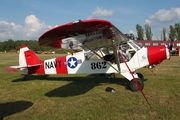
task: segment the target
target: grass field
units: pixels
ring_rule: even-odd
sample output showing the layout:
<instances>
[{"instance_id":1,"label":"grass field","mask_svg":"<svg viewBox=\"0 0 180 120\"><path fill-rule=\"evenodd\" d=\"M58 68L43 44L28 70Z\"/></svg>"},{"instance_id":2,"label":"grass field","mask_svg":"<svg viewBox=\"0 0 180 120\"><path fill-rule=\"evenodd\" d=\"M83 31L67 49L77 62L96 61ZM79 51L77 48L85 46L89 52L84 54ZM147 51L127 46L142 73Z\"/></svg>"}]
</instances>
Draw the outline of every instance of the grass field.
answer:
<instances>
[{"instance_id":1,"label":"grass field","mask_svg":"<svg viewBox=\"0 0 180 120\"><path fill-rule=\"evenodd\" d=\"M154 119L167 120L176 120L180 118L180 61L179 63L180 57L175 56L171 57L171 60L164 60L161 65L156 66L153 70L156 75L153 75L147 68L143 68L137 71L144 75L145 79L144 85L145 86L143 91L153 109L152 111L140 92L132 92L126 88L128 81L120 75L116 75L116 78L103 78L96 75L49 75L29 76L26 81L21 81L21 72L8 72L4 70L7 66L14 65L18 65L18 55L14 53L0 53L0 119L7 120L150 120ZM51 58L59 55L37 55L42 59ZM115 93L105 92L106 87L112 87L115 89Z\"/></svg>"}]
</instances>

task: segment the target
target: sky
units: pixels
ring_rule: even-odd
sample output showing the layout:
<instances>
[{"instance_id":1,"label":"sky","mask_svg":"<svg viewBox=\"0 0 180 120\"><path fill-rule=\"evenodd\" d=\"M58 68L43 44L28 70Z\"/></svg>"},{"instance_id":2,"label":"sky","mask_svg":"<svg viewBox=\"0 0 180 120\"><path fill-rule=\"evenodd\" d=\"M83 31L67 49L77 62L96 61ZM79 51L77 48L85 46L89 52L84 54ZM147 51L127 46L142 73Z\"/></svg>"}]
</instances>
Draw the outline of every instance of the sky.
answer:
<instances>
[{"instance_id":1,"label":"sky","mask_svg":"<svg viewBox=\"0 0 180 120\"><path fill-rule=\"evenodd\" d=\"M155 40L161 39L162 29L165 27L168 33L169 29L169 25L173 25L180 22L180 0L110 0L49 0L0 0L0 42L5 41L10 39L15 40L37 40L45 32L50 29L59 25L65 24L76 20L95 19L103 19L108 20L120 30L121 32L131 34L129 33L133 33L137 37L136 26L137 24L141 25L144 29L145 24L148 24L151 28L152 33Z\"/></svg>"}]
</instances>

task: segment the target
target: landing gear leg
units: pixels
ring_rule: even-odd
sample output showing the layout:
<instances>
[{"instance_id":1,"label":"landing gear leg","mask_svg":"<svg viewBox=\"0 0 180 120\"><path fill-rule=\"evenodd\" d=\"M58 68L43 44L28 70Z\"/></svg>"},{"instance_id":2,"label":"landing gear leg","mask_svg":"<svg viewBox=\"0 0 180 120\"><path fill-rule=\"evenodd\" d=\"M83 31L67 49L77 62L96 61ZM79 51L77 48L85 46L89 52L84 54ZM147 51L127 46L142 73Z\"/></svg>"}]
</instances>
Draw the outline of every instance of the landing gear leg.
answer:
<instances>
[{"instance_id":1,"label":"landing gear leg","mask_svg":"<svg viewBox=\"0 0 180 120\"><path fill-rule=\"evenodd\" d=\"M138 77L143 81L144 81L144 77L141 73L137 73Z\"/></svg>"},{"instance_id":2,"label":"landing gear leg","mask_svg":"<svg viewBox=\"0 0 180 120\"><path fill-rule=\"evenodd\" d=\"M22 78L23 81L27 79L26 78L29 76L26 74L22 74L23 77Z\"/></svg>"}]
</instances>

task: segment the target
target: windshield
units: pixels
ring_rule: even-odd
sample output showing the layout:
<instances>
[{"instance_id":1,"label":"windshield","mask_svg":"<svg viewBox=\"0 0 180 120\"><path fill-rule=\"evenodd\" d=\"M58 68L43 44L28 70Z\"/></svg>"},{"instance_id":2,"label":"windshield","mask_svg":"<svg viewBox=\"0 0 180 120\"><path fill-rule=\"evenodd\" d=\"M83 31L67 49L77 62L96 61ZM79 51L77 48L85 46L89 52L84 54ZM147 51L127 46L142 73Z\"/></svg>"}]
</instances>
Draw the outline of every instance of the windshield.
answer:
<instances>
[{"instance_id":1,"label":"windshield","mask_svg":"<svg viewBox=\"0 0 180 120\"><path fill-rule=\"evenodd\" d=\"M143 46L138 43L134 41L130 40L128 43L130 47L137 51L143 47Z\"/></svg>"}]
</instances>

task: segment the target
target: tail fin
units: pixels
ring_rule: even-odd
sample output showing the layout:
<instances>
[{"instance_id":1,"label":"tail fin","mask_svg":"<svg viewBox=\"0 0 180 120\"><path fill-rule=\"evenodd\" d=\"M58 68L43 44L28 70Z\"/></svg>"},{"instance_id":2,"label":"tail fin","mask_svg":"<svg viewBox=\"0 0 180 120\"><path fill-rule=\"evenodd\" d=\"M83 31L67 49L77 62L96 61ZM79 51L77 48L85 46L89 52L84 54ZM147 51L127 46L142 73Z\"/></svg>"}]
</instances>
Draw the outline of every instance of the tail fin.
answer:
<instances>
[{"instance_id":1,"label":"tail fin","mask_svg":"<svg viewBox=\"0 0 180 120\"><path fill-rule=\"evenodd\" d=\"M42 62L31 49L30 51L29 49L26 45L22 45L20 48L19 57L19 66L10 66L4 69L8 70L7 71L15 72L18 70L16 69L20 69L24 74L27 74L27 68L30 67L36 66L40 66Z\"/></svg>"},{"instance_id":2,"label":"tail fin","mask_svg":"<svg viewBox=\"0 0 180 120\"><path fill-rule=\"evenodd\" d=\"M19 66L25 67L29 67L41 65L41 61L36 55L33 51L34 50L29 50L29 49L26 45L22 45L20 48L19 59Z\"/></svg>"}]
</instances>

